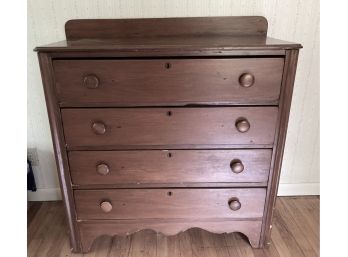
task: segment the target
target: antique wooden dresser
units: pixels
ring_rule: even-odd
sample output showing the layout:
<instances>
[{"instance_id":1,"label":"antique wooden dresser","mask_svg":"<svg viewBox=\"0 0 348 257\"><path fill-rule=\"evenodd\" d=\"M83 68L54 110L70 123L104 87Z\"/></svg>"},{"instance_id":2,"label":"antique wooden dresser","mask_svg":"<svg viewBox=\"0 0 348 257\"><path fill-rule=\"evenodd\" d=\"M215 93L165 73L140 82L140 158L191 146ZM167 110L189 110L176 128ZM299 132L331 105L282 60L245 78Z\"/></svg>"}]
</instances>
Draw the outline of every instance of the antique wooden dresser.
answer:
<instances>
[{"instance_id":1,"label":"antique wooden dresser","mask_svg":"<svg viewBox=\"0 0 348 257\"><path fill-rule=\"evenodd\" d=\"M66 40L37 48L60 181L70 232L71 247L74 252L86 252L90 250L94 240L101 235L123 235L149 228L170 236L195 226L215 233L241 232L246 235L253 247L265 247L270 241L272 214L276 197L299 49L301 45L267 37L267 20L263 17L240 17L90 20L70 20L65 24Z\"/></svg>"}]
</instances>

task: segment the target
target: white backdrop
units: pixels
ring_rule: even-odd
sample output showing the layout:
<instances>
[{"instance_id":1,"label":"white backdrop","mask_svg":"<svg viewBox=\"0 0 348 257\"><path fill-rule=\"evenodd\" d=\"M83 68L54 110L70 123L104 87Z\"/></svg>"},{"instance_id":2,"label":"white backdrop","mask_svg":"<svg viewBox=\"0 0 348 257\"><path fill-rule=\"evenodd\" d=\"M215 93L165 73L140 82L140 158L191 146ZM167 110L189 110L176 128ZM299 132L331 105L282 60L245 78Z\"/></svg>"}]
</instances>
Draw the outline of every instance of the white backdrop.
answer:
<instances>
[{"instance_id":1,"label":"white backdrop","mask_svg":"<svg viewBox=\"0 0 348 257\"><path fill-rule=\"evenodd\" d=\"M300 52L299 60L284 157L279 195L319 194L319 0L251 0L247 1L209 0L97 0L28 0L28 125L28 148L37 147L39 158L39 166L33 167L38 189L37 193L28 193L28 200L54 200L60 198L60 194L44 97L37 58L33 50L36 46L65 39L64 25L67 20L78 18L129 18L162 17L213 16L228 16L259 15L264 16L268 19L269 27L268 36L299 43L304 47Z\"/></svg>"}]
</instances>

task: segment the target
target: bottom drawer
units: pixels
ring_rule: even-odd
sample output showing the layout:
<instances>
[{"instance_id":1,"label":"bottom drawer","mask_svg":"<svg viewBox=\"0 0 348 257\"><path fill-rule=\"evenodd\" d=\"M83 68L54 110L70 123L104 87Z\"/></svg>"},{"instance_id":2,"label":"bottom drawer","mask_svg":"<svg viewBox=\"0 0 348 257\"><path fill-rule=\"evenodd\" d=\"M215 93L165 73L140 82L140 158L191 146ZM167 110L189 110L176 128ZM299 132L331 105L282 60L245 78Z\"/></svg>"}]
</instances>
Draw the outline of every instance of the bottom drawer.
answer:
<instances>
[{"instance_id":1,"label":"bottom drawer","mask_svg":"<svg viewBox=\"0 0 348 257\"><path fill-rule=\"evenodd\" d=\"M222 189L121 189L99 190L75 190L74 193L78 220L108 219L195 219L199 218L206 219L224 218L241 219L247 218L254 219L262 219L266 192L266 188L250 188L236 189L224 188Z\"/></svg>"}]
</instances>

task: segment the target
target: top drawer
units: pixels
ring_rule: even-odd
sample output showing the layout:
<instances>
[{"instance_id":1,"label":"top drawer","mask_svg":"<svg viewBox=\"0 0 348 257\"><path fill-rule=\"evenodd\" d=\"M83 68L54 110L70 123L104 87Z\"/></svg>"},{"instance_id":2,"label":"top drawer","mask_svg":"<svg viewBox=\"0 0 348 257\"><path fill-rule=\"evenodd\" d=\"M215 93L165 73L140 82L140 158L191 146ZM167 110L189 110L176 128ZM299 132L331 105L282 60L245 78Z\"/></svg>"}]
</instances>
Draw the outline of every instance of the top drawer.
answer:
<instances>
[{"instance_id":1,"label":"top drawer","mask_svg":"<svg viewBox=\"0 0 348 257\"><path fill-rule=\"evenodd\" d=\"M278 102L283 68L283 58L242 58L240 59L156 59L148 60L144 59L122 60L57 60L53 61L57 94L61 104L67 106L92 105L140 106L206 104L273 104Z\"/></svg>"}]
</instances>

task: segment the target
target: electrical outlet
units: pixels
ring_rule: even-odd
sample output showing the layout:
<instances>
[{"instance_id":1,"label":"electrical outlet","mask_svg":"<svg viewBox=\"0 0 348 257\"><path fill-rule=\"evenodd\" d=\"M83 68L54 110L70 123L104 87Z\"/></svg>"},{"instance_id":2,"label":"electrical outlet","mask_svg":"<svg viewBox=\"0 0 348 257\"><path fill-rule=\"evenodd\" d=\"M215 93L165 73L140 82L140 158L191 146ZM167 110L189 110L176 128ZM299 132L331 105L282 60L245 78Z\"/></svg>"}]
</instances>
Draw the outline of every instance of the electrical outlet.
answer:
<instances>
[{"instance_id":1,"label":"electrical outlet","mask_svg":"<svg viewBox=\"0 0 348 257\"><path fill-rule=\"evenodd\" d=\"M38 166L39 164L39 160L37 150L36 148L28 148L27 151L27 158L31 163L32 166Z\"/></svg>"}]
</instances>

